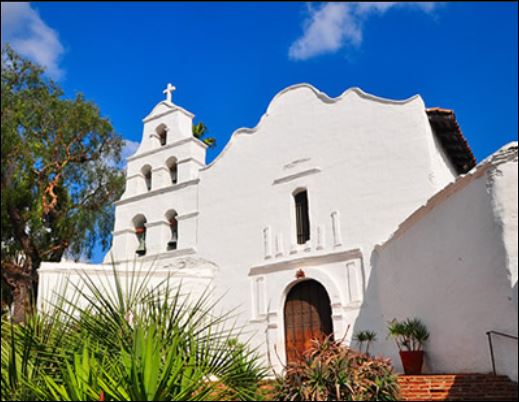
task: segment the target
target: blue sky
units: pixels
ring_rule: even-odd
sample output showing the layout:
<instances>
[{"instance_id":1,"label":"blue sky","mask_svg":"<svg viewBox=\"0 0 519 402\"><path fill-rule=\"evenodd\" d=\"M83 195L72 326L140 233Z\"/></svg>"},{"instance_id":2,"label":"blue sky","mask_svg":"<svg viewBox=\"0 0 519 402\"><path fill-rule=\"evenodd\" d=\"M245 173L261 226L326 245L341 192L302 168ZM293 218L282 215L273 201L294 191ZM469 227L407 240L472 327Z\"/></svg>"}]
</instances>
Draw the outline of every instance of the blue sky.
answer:
<instances>
[{"instance_id":1,"label":"blue sky","mask_svg":"<svg viewBox=\"0 0 519 402\"><path fill-rule=\"evenodd\" d=\"M162 91L169 81L177 87L172 100L197 115L195 120L203 120L219 144L208 153L208 162L215 158L237 128L255 126L274 94L293 83L308 82L334 98L350 87L359 87L370 94L400 100L420 93L428 107L437 106L454 109L462 130L479 161L509 141L518 140L518 7L517 3L240 3L80 3L34 3L2 4L2 42L8 41L22 53L47 66L50 76L56 79L69 97L80 91L99 106L103 115L109 118L118 132L132 144L139 141L142 133L142 119L163 96Z\"/></svg>"}]
</instances>

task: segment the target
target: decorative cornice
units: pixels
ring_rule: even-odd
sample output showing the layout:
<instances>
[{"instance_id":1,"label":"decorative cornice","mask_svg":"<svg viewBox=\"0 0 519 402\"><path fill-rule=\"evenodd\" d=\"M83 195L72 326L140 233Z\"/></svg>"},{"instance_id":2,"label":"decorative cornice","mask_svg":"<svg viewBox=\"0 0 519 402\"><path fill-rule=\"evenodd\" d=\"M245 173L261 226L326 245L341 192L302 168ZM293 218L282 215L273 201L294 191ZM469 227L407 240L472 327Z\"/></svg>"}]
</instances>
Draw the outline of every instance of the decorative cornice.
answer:
<instances>
[{"instance_id":1,"label":"decorative cornice","mask_svg":"<svg viewBox=\"0 0 519 402\"><path fill-rule=\"evenodd\" d=\"M177 161L177 165L182 164L182 163L193 162L197 164L202 167L203 167L207 166L203 163L191 157L187 158L185 158Z\"/></svg>"},{"instance_id":2,"label":"decorative cornice","mask_svg":"<svg viewBox=\"0 0 519 402\"><path fill-rule=\"evenodd\" d=\"M146 222L145 225L146 228L150 228L162 225L167 226L171 224L166 220L159 220L152 222ZM196 217L200 214L196 211L176 216L177 221L185 220ZM135 234L135 230L132 228L128 228L112 232L112 235L115 236L126 234Z\"/></svg>"},{"instance_id":3,"label":"decorative cornice","mask_svg":"<svg viewBox=\"0 0 519 402\"><path fill-rule=\"evenodd\" d=\"M53 263L45 262L41 264L38 270L39 274L55 273L60 274L113 274L113 267L117 267L117 274L121 276L132 275L130 276L140 275L147 276L151 271L153 276L160 275L169 275L174 274L175 278L182 277L192 277L210 279L214 278L214 273L218 270L218 266L211 261L191 256L196 254L196 249L192 248L186 248L137 258L97 264L66 262ZM164 263L165 259L167 264L159 267L153 265L158 262ZM193 261L202 267L193 269ZM151 261L152 265L144 268L143 263L150 263ZM126 265L126 268L120 267ZM171 263L167 263L168 259Z\"/></svg>"},{"instance_id":4,"label":"decorative cornice","mask_svg":"<svg viewBox=\"0 0 519 402\"><path fill-rule=\"evenodd\" d=\"M197 211L189 213L187 213L182 215L178 215L176 219L178 220L176 221L191 219L189 218L197 217L199 214L199 212Z\"/></svg>"},{"instance_id":5,"label":"decorative cornice","mask_svg":"<svg viewBox=\"0 0 519 402\"><path fill-rule=\"evenodd\" d=\"M149 228L162 225L169 226L169 222L168 222L164 220L158 220L160 221L150 222L145 223L145 227L148 228Z\"/></svg>"},{"instance_id":6,"label":"decorative cornice","mask_svg":"<svg viewBox=\"0 0 519 402\"><path fill-rule=\"evenodd\" d=\"M112 236L117 236L125 234L135 234L135 230L131 228L132 229L122 229L115 231L112 232Z\"/></svg>"},{"instance_id":7,"label":"decorative cornice","mask_svg":"<svg viewBox=\"0 0 519 402\"><path fill-rule=\"evenodd\" d=\"M139 172L140 173L136 173L132 175L126 177L126 180L128 180L136 178L144 178L144 175L143 174Z\"/></svg>"},{"instance_id":8,"label":"decorative cornice","mask_svg":"<svg viewBox=\"0 0 519 402\"><path fill-rule=\"evenodd\" d=\"M253 267L249 270L248 276L251 276L270 273L284 270L288 270L300 267L313 266L328 263L362 258L362 252L359 248L355 249L337 252L330 252L322 254L314 255L282 260Z\"/></svg>"},{"instance_id":9,"label":"decorative cornice","mask_svg":"<svg viewBox=\"0 0 519 402\"><path fill-rule=\"evenodd\" d=\"M279 178L274 180L272 184L274 185L286 182L305 176L321 172L321 168L315 167L317 168L313 168L309 169L296 173Z\"/></svg>"},{"instance_id":10,"label":"decorative cornice","mask_svg":"<svg viewBox=\"0 0 519 402\"><path fill-rule=\"evenodd\" d=\"M152 110L142 121L145 123L172 113L176 111L179 111L185 114L192 119L196 116L194 114L181 107L170 102L164 101L160 101ZM162 105L168 107L169 109L157 114L153 114L156 109Z\"/></svg>"},{"instance_id":11,"label":"decorative cornice","mask_svg":"<svg viewBox=\"0 0 519 402\"><path fill-rule=\"evenodd\" d=\"M136 259L120 260L115 262L116 265L120 265L124 263L127 263L135 261L141 262L145 262L162 260L174 257L177 257L189 255L196 254L196 249L192 247L188 247L190 248L178 249L169 251L155 254L147 255L140 257L136 257Z\"/></svg>"},{"instance_id":12,"label":"decorative cornice","mask_svg":"<svg viewBox=\"0 0 519 402\"><path fill-rule=\"evenodd\" d=\"M193 142L197 145L203 147L201 148L207 149L208 145L204 143L198 139L194 137L188 137L172 143L171 144L167 144L158 148L153 149L139 154L135 154L127 158L128 163L129 162L151 155L159 153L165 150L169 150L170 149L184 144L189 142Z\"/></svg>"},{"instance_id":13,"label":"decorative cornice","mask_svg":"<svg viewBox=\"0 0 519 402\"><path fill-rule=\"evenodd\" d=\"M139 201L139 200L170 192L177 191L188 186L197 185L201 179L197 178L191 180L180 183L173 185L164 187L144 193L140 194L116 201L113 205L118 206L123 205L132 202Z\"/></svg>"},{"instance_id":14,"label":"decorative cornice","mask_svg":"<svg viewBox=\"0 0 519 402\"><path fill-rule=\"evenodd\" d=\"M74 268L67 267L67 262L58 262L54 263L48 262L41 263L42 268L38 269L38 272L58 272L78 270L83 271L111 272L112 264L117 265L132 263L145 262L168 259L172 258L193 255L197 253L196 249L192 247L187 247L189 248L178 249L151 255L147 255L133 259L121 260L97 264L69 262ZM144 274L148 271L144 270Z\"/></svg>"}]
</instances>

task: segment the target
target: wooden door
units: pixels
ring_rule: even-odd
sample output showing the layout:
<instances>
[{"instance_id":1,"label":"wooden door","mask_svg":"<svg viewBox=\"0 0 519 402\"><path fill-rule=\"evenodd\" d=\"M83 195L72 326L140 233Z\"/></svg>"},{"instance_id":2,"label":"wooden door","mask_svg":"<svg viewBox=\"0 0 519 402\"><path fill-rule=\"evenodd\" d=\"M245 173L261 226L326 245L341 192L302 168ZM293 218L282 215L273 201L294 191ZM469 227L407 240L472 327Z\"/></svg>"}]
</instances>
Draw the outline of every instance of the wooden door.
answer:
<instances>
[{"instance_id":1,"label":"wooden door","mask_svg":"<svg viewBox=\"0 0 519 402\"><path fill-rule=\"evenodd\" d=\"M297 284L292 288L287 296L284 309L285 335L285 339L287 362L293 362L298 360L302 355L311 345L311 341L315 339L321 339L333 333L333 329L330 300L325 288L319 283L313 280L307 280Z\"/></svg>"}]
</instances>

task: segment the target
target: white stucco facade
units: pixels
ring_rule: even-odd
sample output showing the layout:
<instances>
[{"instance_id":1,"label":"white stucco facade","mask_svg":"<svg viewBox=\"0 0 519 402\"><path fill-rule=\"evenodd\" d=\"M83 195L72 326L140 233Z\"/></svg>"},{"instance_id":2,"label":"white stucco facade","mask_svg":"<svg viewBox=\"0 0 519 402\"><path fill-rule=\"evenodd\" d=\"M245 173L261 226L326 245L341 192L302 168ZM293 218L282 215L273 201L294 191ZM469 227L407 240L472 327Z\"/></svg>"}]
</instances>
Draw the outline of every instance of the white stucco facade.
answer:
<instances>
[{"instance_id":1,"label":"white stucco facade","mask_svg":"<svg viewBox=\"0 0 519 402\"><path fill-rule=\"evenodd\" d=\"M241 322L278 371L285 359L284 304L291 287L303 280L314 279L324 286L330 298L334 335L349 342L355 330L370 329L379 332L375 352L391 356L397 369L401 369L395 345L386 341L386 322L393 318L419 317L428 325L432 338L427 350L427 370L434 372L488 372L490 367L485 331L498 329L517 336L517 145L508 146L506 157L493 157L459 178L450 156L431 126L423 100L418 96L402 101L383 100L353 87L334 100L306 83L287 88L276 95L254 129L237 129L220 155L208 166L205 162L206 145L191 136L192 114L167 100L160 102L144 120L141 147L128 160L126 191L117 203L112 247L103 265L87 266L66 262L41 264L39 302L41 307L63 277L79 268L109 278L111 259L123 272L136 261L143 269L153 265L158 277L170 272L199 290L211 287L216 295L225 294L221 306L226 309L239 308ZM307 191L310 238L304 245L297 242L294 194L303 189ZM517 344L498 346L499 370L517 379ZM135 257L139 242L136 235L136 224L146 228L146 255ZM168 249L173 215L178 223L176 249Z\"/></svg>"}]
</instances>

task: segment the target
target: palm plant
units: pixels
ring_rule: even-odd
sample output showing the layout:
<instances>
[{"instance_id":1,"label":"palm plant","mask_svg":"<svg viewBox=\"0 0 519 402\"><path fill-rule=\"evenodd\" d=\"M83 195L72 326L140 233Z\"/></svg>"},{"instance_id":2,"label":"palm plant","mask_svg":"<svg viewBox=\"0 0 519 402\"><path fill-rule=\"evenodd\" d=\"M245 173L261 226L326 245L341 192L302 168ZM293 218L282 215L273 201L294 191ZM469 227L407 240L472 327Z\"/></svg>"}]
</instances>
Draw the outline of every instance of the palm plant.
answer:
<instances>
[{"instance_id":1,"label":"palm plant","mask_svg":"<svg viewBox=\"0 0 519 402\"><path fill-rule=\"evenodd\" d=\"M364 354L365 353L369 355L369 349L371 344L376 341L376 334L374 331L366 330L362 330L364 331L360 331L355 334L353 339L359 344L359 351L363 353L363 345L365 344Z\"/></svg>"},{"instance_id":2,"label":"palm plant","mask_svg":"<svg viewBox=\"0 0 519 402\"><path fill-rule=\"evenodd\" d=\"M83 273L79 284L71 284L75 296L59 296L50 310L35 315L23 325L13 324L2 318L2 400L54 400L58 401L109 400L141 401L200 400L255 400L259 397L258 386L266 372L260 363L256 351L236 340L243 332L233 324L232 312L221 315L212 314L219 300L212 300L207 291L196 299L185 293L180 285L174 285L173 278L167 278L157 286L151 287L149 283L151 271L137 275L135 270L124 279L113 269L113 283L97 281Z\"/></svg>"},{"instance_id":3,"label":"palm plant","mask_svg":"<svg viewBox=\"0 0 519 402\"><path fill-rule=\"evenodd\" d=\"M395 319L388 323L388 336L395 339L395 341L400 351L401 351L405 348L409 351L421 351L424 345L429 338L430 335L424 323L420 320L416 318L412 318L400 322Z\"/></svg>"},{"instance_id":4,"label":"palm plant","mask_svg":"<svg viewBox=\"0 0 519 402\"><path fill-rule=\"evenodd\" d=\"M207 134L208 130L207 126L202 122L200 122L196 124L193 124L192 130L193 132L193 136L198 139L199 139L211 148L215 147L216 145L216 138L212 137L208 137L202 138L203 137Z\"/></svg>"}]
</instances>

